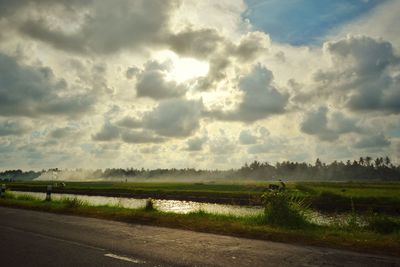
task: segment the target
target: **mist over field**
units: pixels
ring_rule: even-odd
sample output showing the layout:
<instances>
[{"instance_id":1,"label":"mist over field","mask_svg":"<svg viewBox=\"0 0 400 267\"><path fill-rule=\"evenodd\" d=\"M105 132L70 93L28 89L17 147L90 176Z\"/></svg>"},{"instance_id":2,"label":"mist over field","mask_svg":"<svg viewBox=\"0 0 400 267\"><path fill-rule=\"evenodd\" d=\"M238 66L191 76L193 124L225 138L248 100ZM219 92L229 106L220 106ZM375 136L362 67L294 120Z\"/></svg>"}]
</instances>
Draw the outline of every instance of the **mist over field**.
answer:
<instances>
[{"instance_id":1,"label":"mist over field","mask_svg":"<svg viewBox=\"0 0 400 267\"><path fill-rule=\"evenodd\" d=\"M231 183L245 183L267 181L276 181L280 180L289 181L367 181L400 181L400 166L394 165L389 157L372 159L368 157L362 157L358 160L343 162L337 161L327 164L322 162L318 159L312 164L284 161L286 162L279 162L274 165L264 162L255 161L247 165L247 163L238 169L222 170L178 169L137 169L131 168L123 169L121 168L89 170L79 169L72 170L50 169L37 172L31 171L25 172L21 170L12 170L0 172L0 180L64 181L105 181L128 182L186 182Z\"/></svg>"}]
</instances>

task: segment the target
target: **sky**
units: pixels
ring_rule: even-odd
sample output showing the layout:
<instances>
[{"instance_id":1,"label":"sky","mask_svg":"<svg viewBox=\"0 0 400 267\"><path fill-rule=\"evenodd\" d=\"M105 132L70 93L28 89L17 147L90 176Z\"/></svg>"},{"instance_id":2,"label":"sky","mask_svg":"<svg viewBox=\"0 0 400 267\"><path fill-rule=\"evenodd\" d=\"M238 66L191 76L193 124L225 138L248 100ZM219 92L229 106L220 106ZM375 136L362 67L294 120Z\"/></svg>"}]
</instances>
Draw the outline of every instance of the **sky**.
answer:
<instances>
[{"instance_id":1,"label":"sky","mask_svg":"<svg viewBox=\"0 0 400 267\"><path fill-rule=\"evenodd\" d=\"M298 0L279 1L275 0L167 0L36 0L22 1L2 0L0 6L0 170L12 169L83 168L178 168L221 169L238 168L246 162L257 160L273 163L286 160L312 162L317 158L325 161L357 159L362 156L388 156L396 163L400 163L400 27L400 0L340 0L336 1Z\"/></svg>"}]
</instances>

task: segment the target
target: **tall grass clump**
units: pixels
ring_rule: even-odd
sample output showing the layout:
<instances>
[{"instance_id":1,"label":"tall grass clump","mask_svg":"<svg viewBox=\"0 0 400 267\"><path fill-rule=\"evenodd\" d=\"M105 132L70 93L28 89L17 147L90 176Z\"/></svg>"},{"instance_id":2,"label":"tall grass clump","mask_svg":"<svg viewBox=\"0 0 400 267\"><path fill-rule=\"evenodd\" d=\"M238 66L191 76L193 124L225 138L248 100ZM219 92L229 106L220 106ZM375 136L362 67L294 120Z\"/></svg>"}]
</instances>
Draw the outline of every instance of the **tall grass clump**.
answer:
<instances>
[{"instance_id":1,"label":"tall grass clump","mask_svg":"<svg viewBox=\"0 0 400 267\"><path fill-rule=\"evenodd\" d=\"M66 208L71 208L69 209L77 208L81 207L86 206L88 205L86 201L78 199L79 198L75 197L73 198L64 198L61 200L63 204L64 204Z\"/></svg>"},{"instance_id":2,"label":"tall grass clump","mask_svg":"<svg viewBox=\"0 0 400 267\"><path fill-rule=\"evenodd\" d=\"M303 228L310 224L306 219L305 213L307 206L303 201L293 196L288 195L284 192L266 192L262 197L265 208L264 211L264 217L265 223L276 226L287 228L296 229Z\"/></svg>"},{"instance_id":3,"label":"tall grass clump","mask_svg":"<svg viewBox=\"0 0 400 267\"><path fill-rule=\"evenodd\" d=\"M5 192L4 198L7 199L15 199L16 198L15 194L14 194L11 192L7 190Z\"/></svg>"},{"instance_id":4,"label":"tall grass clump","mask_svg":"<svg viewBox=\"0 0 400 267\"><path fill-rule=\"evenodd\" d=\"M153 201L151 198L148 198L146 201L146 203L144 209L146 211L154 211L155 209Z\"/></svg>"},{"instance_id":5,"label":"tall grass clump","mask_svg":"<svg viewBox=\"0 0 400 267\"><path fill-rule=\"evenodd\" d=\"M39 198L29 195L22 194L24 195L18 195L15 197L17 200L28 201L39 201Z\"/></svg>"},{"instance_id":6,"label":"tall grass clump","mask_svg":"<svg viewBox=\"0 0 400 267\"><path fill-rule=\"evenodd\" d=\"M368 230L382 234L387 234L396 233L394 232L400 233L400 221L383 214L373 214L371 215L366 217L367 227Z\"/></svg>"}]
</instances>

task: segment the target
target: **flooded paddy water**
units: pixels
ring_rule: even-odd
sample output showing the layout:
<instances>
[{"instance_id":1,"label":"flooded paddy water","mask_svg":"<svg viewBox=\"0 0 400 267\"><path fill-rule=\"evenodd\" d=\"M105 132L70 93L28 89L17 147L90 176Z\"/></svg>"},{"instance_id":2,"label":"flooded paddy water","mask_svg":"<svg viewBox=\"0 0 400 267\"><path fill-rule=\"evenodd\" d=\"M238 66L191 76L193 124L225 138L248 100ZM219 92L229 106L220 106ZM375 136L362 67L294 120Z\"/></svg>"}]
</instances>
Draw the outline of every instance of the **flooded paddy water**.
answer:
<instances>
[{"instance_id":1,"label":"flooded paddy water","mask_svg":"<svg viewBox=\"0 0 400 267\"><path fill-rule=\"evenodd\" d=\"M191 201L153 199L154 207L163 212L171 212L183 214L199 211L204 211L209 213L227 215L231 215L239 217L260 215L264 212L264 208L261 206L247 206L207 203L203 203ZM125 208L134 209L143 208L146 203L146 199L141 199L120 197L93 196L74 194L66 194L52 193L51 196L53 200L59 200L67 198L71 199L75 198L93 206L103 206L101 205L117 206ZM350 215L348 214L324 214L310 210L306 212L306 216L310 222L320 225L342 224L346 222ZM38 192L30 192L12 191L13 195L20 196L25 195L34 197L38 199L46 199L46 193Z\"/></svg>"}]
</instances>

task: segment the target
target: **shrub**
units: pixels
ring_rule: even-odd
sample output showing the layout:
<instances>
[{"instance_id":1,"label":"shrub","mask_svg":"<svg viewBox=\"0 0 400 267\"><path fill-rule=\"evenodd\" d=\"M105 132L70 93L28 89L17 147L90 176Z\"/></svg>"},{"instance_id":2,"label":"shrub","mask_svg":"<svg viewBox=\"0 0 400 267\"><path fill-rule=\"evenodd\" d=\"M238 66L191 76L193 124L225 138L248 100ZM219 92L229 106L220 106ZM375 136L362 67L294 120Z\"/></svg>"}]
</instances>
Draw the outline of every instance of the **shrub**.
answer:
<instances>
[{"instance_id":1,"label":"shrub","mask_svg":"<svg viewBox=\"0 0 400 267\"><path fill-rule=\"evenodd\" d=\"M300 228L305 227L308 223L305 216L305 211L306 207L305 203L301 200L292 196L287 195L283 192L269 192L262 195L264 206L265 204L264 216L265 222L268 224L289 228Z\"/></svg>"},{"instance_id":2,"label":"shrub","mask_svg":"<svg viewBox=\"0 0 400 267\"><path fill-rule=\"evenodd\" d=\"M396 221L396 220L386 215L379 214L374 214L372 215L371 215L366 218L367 224L367 229L378 233L385 234L389 234L391 233L400 231L400 221Z\"/></svg>"},{"instance_id":3,"label":"shrub","mask_svg":"<svg viewBox=\"0 0 400 267\"><path fill-rule=\"evenodd\" d=\"M144 209L146 211L153 211L155 210L153 200L150 198L146 200L146 203Z\"/></svg>"}]
</instances>

